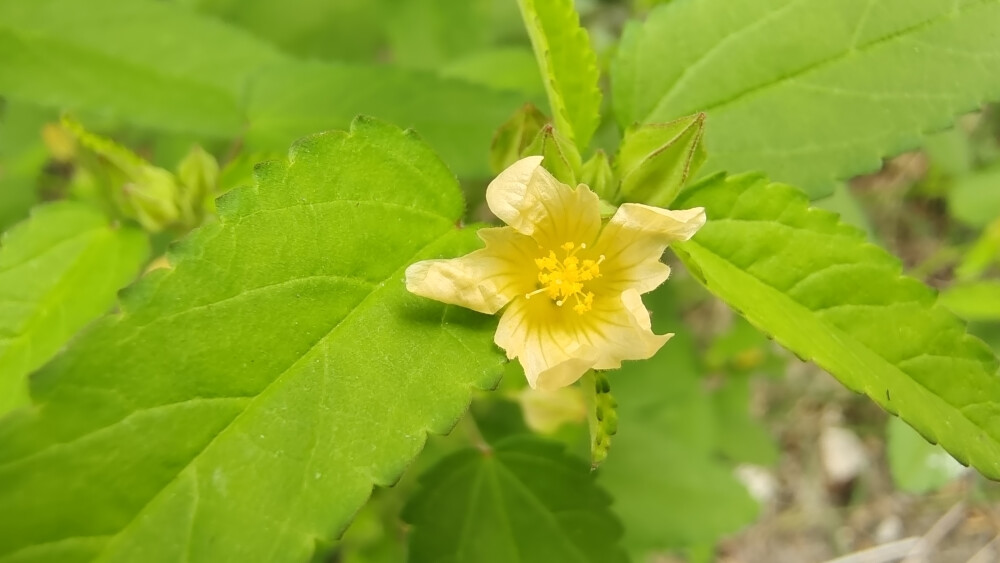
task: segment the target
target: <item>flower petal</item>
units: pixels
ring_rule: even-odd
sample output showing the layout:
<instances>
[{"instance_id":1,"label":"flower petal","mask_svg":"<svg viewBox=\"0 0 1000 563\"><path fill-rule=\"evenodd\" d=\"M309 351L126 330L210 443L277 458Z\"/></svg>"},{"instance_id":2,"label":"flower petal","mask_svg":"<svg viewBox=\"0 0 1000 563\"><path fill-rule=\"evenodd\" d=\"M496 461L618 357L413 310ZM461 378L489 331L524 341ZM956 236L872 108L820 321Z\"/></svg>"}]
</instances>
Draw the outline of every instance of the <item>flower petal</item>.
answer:
<instances>
[{"instance_id":1,"label":"flower petal","mask_svg":"<svg viewBox=\"0 0 1000 563\"><path fill-rule=\"evenodd\" d=\"M409 266L406 271L406 287L410 292L442 302L461 306L488 314L495 313L512 299L533 290L537 272L526 268L526 264L531 265L537 251L537 243L529 237L520 234L508 227L480 229L477 234L486 243L486 247L459 258L421 261Z\"/></svg>"},{"instance_id":2,"label":"flower petal","mask_svg":"<svg viewBox=\"0 0 1000 563\"><path fill-rule=\"evenodd\" d=\"M570 324L560 322L559 317L564 311L551 312L554 306L550 300L542 298L533 300L521 298L514 300L502 315L495 337L495 343L506 351L509 359L517 358L524 369L527 381L532 388L543 389L555 389L573 384L596 363L600 354L585 340L580 340Z\"/></svg>"},{"instance_id":3,"label":"flower petal","mask_svg":"<svg viewBox=\"0 0 1000 563\"><path fill-rule=\"evenodd\" d=\"M534 156L519 160L498 175L487 187L486 197L490 210L499 218L519 232L535 238L543 247L554 248L567 242L592 244L600 228L600 200L587 186L581 185L574 189L560 182L541 166L542 157Z\"/></svg>"},{"instance_id":4,"label":"flower petal","mask_svg":"<svg viewBox=\"0 0 1000 563\"><path fill-rule=\"evenodd\" d=\"M674 334L657 335L652 332L649 314L643 303L639 292L635 289L628 289L622 293L619 303L610 300L598 305L583 317L588 321L586 327L594 334L589 338L601 340L601 345L594 346L600 351L600 355L593 367L597 369L611 369L620 368L622 360L639 360L651 358Z\"/></svg>"},{"instance_id":5,"label":"flower petal","mask_svg":"<svg viewBox=\"0 0 1000 563\"><path fill-rule=\"evenodd\" d=\"M640 204L627 203L621 205L601 234L594 251L605 256L605 261L602 265L601 291L612 293L634 287L640 294L650 291L667 279L671 270L659 261L665 249L671 242L689 240L706 221L704 208L672 211Z\"/></svg>"}]
</instances>

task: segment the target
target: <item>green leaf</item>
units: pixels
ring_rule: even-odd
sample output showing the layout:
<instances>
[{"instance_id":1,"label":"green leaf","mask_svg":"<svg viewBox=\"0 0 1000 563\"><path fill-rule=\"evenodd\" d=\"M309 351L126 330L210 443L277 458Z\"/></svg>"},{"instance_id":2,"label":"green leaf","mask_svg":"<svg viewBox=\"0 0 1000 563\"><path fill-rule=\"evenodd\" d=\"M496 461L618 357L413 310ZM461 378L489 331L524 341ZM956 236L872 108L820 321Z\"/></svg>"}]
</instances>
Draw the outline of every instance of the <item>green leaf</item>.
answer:
<instances>
[{"instance_id":1,"label":"green leaf","mask_svg":"<svg viewBox=\"0 0 1000 563\"><path fill-rule=\"evenodd\" d=\"M1000 216L986 227L980 235L965 252L960 262L955 268L955 276L957 281L965 281L978 279L994 264L1000 264Z\"/></svg>"},{"instance_id":2,"label":"green leaf","mask_svg":"<svg viewBox=\"0 0 1000 563\"><path fill-rule=\"evenodd\" d=\"M1000 320L1000 281L994 280L984 280L982 281L964 283L950 287L942 292L939 297L941 304L963 319L974 321Z\"/></svg>"},{"instance_id":3,"label":"green leaf","mask_svg":"<svg viewBox=\"0 0 1000 563\"><path fill-rule=\"evenodd\" d=\"M545 92L531 48L513 47L499 47L471 53L454 60L438 70L440 76L464 80L496 90L518 91L530 101L541 103L545 100Z\"/></svg>"},{"instance_id":4,"label":"green leaf","mask_svg":"<svg viewBox=\"0 0 1000 563\"><path fill-rule=\"evenodd\" d=\"M597 487L586 463L566 454L560 446L532 438L513 438L500 442L493 450L466 449L444 459L422 476L422 489L410 500L403 517L414 526L410 544L410 561L415 563L448 561L485 563L530 562L581 562L608 563L627 560L617 543L622 530L608 508L610 497Z\"/></svg>"},{"instance_id":5,"label":"green leaf","mask_svg":"<svg viewBox=\"0 0 1000 563\"><path fill-rule=\"evenodd\" d=\"M612 390L618 402L618 429L611 452L599 471L599 482L615 498L613 507L624 525L626 546L633 554L640 555L650 551L709 543L752 522L758 511L757 504L733 475L733 467L720 459L725 441L725 424L716 419L714 402L703 382L693 340L677 314L669 287L663 287L645 297L657 334L676 330L676 334L650 361L625 363L621 370L610 374Z\"/></svg>"},{"instance_id":6,"label":"green leaf","mask_svg":"<svg viewBox=\"0 0 1000 563\"><path fill-rule=\"evenodd\" d=\"M551 109L557 129L575 144L581 152L586 149L600 122L601 93L598 85L600 76L596 56L586 31L581 25L572 0L518 0L524 22L533 46L548 96Z\"/></svg>"},{"instance_id":7,"label":"green leaf","mask_svg":"<svg viewBox=\"0 0 1000 563\"><path fill-rule=\"evenodd\" d=\"M882 158L917 146L924 134L950 125L957 115L978 108L982 101L1000 98L1000 45L995 36L1000 24L1000 0L839 0L765 0L735 4L728 0L671 2L653 11L645 22L628 25L612 68L613 103L620 124L661 122L700 111L708 113L706 172L762 170L777 180L803 187L813 198L829 194L835 181L879 168Z\"/></svg>"},{"instance_id":8,"label":"green leaf","mask_svg":"<svg viewBox=\"0 0 1000 563\"><path fill-rule=\"evenodd\" d=\"M950 213L958 219L972 226L983 227L1000 217L1000 165L999 165L958 178L948 193L948 208Z\"/></svg>"},{"instance_id":9,"label":"green leaf","mask_svg":"<svg viewBox=\"0 0 1000 563\"><path fill-rule=\"evenodd\" d=\"M106 311L114 304L117 292L137 275L148 254L148 243L141 231L128 227L113 227L99 211L81 203L61 202L36 208L29 218L4 235L0 249L0 414L27 403L27 376L46 362L79 330Z\"/></svg>"},{"instance_id":10,"label":"green leaf","mask_svg":"<svg viewBox=\"0 0 1000 563\"><path fill-rule=\"evenodd\" d=\"M673 246L684 262L707 287L759 328L801 357L819 364L852 390L863 392L888 411L898 415L931 441L938 442L955 457L993 478L1000 478L1000 383L995 356L982 342L967 334L962 323L935 302L934 292L916 280L901 276L899 261L876 246L866 243L862 232L841 223L829 212L809 208L806 195L792 187L771 183L756 174L723 179L716 177L681 195L677 207L705 206L709 221L692 240Z\"/></svg>"},{"instance_id":11,"label":"green leaf","mask_svg":"<svg viewBox=\"0 0 1000 563\"><path fill-rule=\"evenodd\" d=\"M385 13L390 7L388 0L339 0L332 2L325 0L285 0L278 2L267 0L179 0L184 4L190 5L202 13L208 14L245 29L294 55L305 58L320 58L338 60L367 60L374 56L386 41L384 26Z\"/></svg>"},{"instance_id":12,"label":"green leaf","mask_svg":"<svg viewBox=\"0 0 1000 563\"><path fill-rule=\"evenodd\" d=\"M210 19L201 18L179 6L148 0L96 0L83 3L72 0L0 0L0 95L46 106L114 114L141 125L177 131L194 131L211 135L228 136L237 134L244 122L240 99L247 77L261 65L281 59L271 48L238 31Z\"/></svg>"},{"instance_id":13,"label":"green leaf","mask_svg":"<svg viewBox=\"0 0 1000 563\"><path fill-rule=\"evenodd\" d=\"M32 379L33 409L16 412L0 428L0 562L20 558L41 561L307 561L318 541L332 540L366 501L374 484L390 485L422 447L427 432L446 432L467 407L471 389L495 386L502 361L492 342L492 318L451 308L408 294L402 281L405 267L418 259L459 254L477 245L473 229L454 228L464 206L454 177L418 136L370 119L358 119L349 133L332 132L305 138L294 146L287 161L258 165L255 187L234 189L219 201L220 220L195 230L173 250L170 269L156 271L128 290L119 315L107 316Z\"/></svg>"},{"instance_id":14,"label":"green leaf","mask_svg":"<svg viewBox=\"0 0 1000 563\"><path fill-rule=\"evenodd\" d=\"M488 151L493 133L523 102L518 95L493 91L477 86L423 72L381 67L310 63L288 63L270 68L257 76L251 89L249 111L251 124L246 141L253 149L270 150L286 145L297 137L326 128L344 127L357 113L369 114L415 128L437 150L452 169L461 176L489 176Z\"/></svg>"},{"instance_id":15,"label":"green leaf","mask_svg":"<svg viewBox=\"0 0 1000 563\"><path fill-rule=\"evenodd\" d=\"M904 491L916 494L923 494L940 488L960 475L965 469L939 446L928 443L915 431L897 418L892 418L888 421L886 440L887 444L886 453L893 480L898 488Z\"/></svg>"},{"instance_id":16,"label":"green leaf","mask_svg":"<svg viewBox=\"0 0 1000 563\"><path fill-rule=\"evenodd\" d=\"M393 62L411 68L435 69L472 53L480 52L502 43L511 44L515 38L520 43L526 42L517 7L514 2L499 0L466 0L459 2L451 0L393 0L391 9L382 11L386 23ZM538 75L533 56L529 58L529 67Z\"/></svg>"},{"instance_id":17,"label":"green leaf","mask_svg":"<svg viewBox=\"0 0 1000 563\"><path fill-rule=\"evenodd\" d=\"M812 205L840 215L841 221L864 231L869 239L874 239L876 234L864 209L860 203L852 194L849 187L844 183L839 183L833 187L832 193L827 197L813 201Z\"/></svg>"},{"instance_id":18,"label":"green leaf","mask_svg":"<svg viewBox=\"0 0 1000 563\"><path fill-rule=\"evenodd\" d=\"M0 232L27 217L30 209L37 202L38 196L36 183L44 165L48 158L48 153L42 139L42 130L46 122L55 118L50 112L29 104L8 101L0 103Z\"/></svg>"},{"instance_id":19,"label":"green leaf","mask_svg":"<svg viewBox=\"0 0 1000 563\"><path fill-rule=\"evenodd\" d=\"M764 466L772 466L777 462L779 455L778 447L765 427L749 415L748 408L751 400L750 391L750 377L745 375L730 374L722 381L719 389L715 390L711 397L714 409L715 423L718 429L716 433L719 453L729 460L756 464Z\"/></svg>"}]
</instances>

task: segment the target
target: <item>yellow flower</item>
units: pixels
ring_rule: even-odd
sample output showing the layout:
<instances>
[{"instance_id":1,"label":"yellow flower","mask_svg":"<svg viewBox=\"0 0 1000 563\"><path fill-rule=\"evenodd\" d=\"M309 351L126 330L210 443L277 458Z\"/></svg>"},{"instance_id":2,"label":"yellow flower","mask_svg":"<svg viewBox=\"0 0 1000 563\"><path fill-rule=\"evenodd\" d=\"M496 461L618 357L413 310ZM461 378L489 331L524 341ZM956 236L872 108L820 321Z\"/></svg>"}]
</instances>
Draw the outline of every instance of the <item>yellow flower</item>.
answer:
<instances>
[{"instance_id":1,"label":"yellow flower","mask_svg":"<svg viewBox=\"0 0 1000 563\"><path fill-rule=\"evenodd\" d=\"M495 337L496 344L521 363L532 388L554 389L572 384L588 370L619 368L623 360L649 359L673 334L655 335L640 295L654 289L667 279L670 269L659 260L669 242L689 239L706 222L703 208L674 211L633 203L622 204L602 230L599 198L585 184L573 189L559 182L541 166L542 157L527 157L508 167L487 188L486 199L492 212L510 226L481 229L478 233L486 247L459 258L417 262L406 270L406 288L415 294L493 315L505 306Z\"/></svg>"}]
</instances>

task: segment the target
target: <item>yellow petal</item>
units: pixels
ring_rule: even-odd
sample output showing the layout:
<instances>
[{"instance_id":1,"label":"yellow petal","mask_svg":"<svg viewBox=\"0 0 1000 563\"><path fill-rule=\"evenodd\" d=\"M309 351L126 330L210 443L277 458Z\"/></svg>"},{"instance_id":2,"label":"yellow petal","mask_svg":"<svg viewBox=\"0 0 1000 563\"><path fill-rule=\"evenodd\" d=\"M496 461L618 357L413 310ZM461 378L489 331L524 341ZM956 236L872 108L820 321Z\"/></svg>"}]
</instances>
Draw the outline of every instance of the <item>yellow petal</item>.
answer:
<instances>
[{"instance_id":1,"label":"yellow petal","mask_svg":"<svg viewBox=\"0 0 1000 563\"><path fill-rule=\"evenodd\" d=\"M573 324L561 321L564 310L552 311L553 303L547 299L526 299L522 297L514 300L502 315L495 337L495 343L506 351L508 358L519 359L531 388L546 389L555 389L572 384L597 362L600 355L587 341L579 339Z\"/></svg>"},{"instance_id":2,"label":"yellow petal","mask_svg":"<svg viewBox=\"0 0 1000 563\"><path fill-rule=\"evenodd\" d=\"M487 187L486 197L490 210L499 218L519 232L535 238L543 247L557 247L567 242L592 244L600 228L600 199L586 186L580 185L575 190L560 182L541 166L542 157L534 156L519 160L498 175Z\"/></svg>"},{"instance_id":3,"label":"yellow petal","mask_svg":"<svg viewBox=\"0 0 1000 563\"><path fill-rule=\"evenodd\" d=\"M673 211L639 204L628 203L621 205L601 234L594 251L605 256L605 261L602 265L601 291L620 292L628 288L636 289L640 293L651 291L668 278L670 269L660 262L661 255L670 243L690 239L705 222L706 218L703 208Z\"/></svg>"},{"instance_id":4,"label":"yellow petal","mask_svg":"<svg viewBox=\"0 0 1000 563\"><path fill-rule=\"evenodd\" d=\"M622 293L619 301L609 300L597 304L594 309L585 315L586 325L592 333L589 337L594 340L600 339L600 344L595 347L601 352L593 367L597 369L611 369L620 368L622 360L640 360L652 357L674 334L657 335L652 332L649 314L642 301L639 292L635 289L628 289Z\"/></svg>"},{"instance_id":5,"label":"yellow petal","mask_svg":"<svg viewBox=\"0 0 1000 563\"><path fill-rule=\"evenodd\" d=\"M529 237L520 234L508 227L480 229L478 236L486 243L486 247L459 258L421 261L409 266L406 271L406 287L412 293L446 303L457 305L488 314L495 313L512 299L533 290L537 272L524 266L531 263L537 251L537 243Z\"/></svg>"}]
</instances>

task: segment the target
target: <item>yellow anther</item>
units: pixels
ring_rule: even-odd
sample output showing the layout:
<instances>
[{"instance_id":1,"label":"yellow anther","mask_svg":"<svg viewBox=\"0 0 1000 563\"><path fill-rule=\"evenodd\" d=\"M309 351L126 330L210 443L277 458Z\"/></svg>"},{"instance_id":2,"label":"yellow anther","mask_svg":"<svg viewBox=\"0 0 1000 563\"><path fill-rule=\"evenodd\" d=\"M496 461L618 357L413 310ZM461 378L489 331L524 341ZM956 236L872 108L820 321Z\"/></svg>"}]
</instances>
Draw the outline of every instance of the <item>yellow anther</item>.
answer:
<instances>
[{"instance_id":1,"label":"yellow anther","mask_svg":"<svg viewBox=\"0 0 1000 563\"><path fill-rule=\"evenodd\" d=\"M570 296L577 302L572 309L581 315L593 308L594 296L593 292L584 292L584 282L600 277L600 265L604 259L602 254L598 260L582 259L576 256L577 251L588 248L585 243L578 244L567 242L559 247L567 253L561 261L551 249L546 256L535 259L535 264L540 269L537 279L542 287L526 295L526 299L544 291L560 308Z\"/></svg>"}]
</instances>

